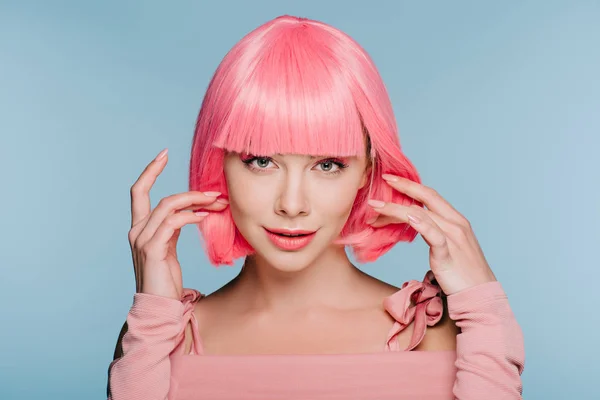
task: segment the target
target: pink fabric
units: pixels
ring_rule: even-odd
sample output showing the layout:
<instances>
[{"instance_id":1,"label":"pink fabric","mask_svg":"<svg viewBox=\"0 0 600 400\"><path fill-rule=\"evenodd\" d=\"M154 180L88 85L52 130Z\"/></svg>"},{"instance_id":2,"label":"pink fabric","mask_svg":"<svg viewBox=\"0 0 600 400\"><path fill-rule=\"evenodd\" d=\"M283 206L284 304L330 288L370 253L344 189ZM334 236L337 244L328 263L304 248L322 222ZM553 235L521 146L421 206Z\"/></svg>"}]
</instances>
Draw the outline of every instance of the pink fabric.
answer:
<instances>
[{"instance_id":1,"label":"pink fabric","mask_svg":"<svg viewBox=\"0 0 600 400\"><path fill-rule=\"evenodd\" d=\"M457 351L411 351L424 337L427 326L433 326L441 319L443 308L439 286L431 282L433 275L429 270L423 282L413 280L404 283L399 291L384 299L383 306L396 321L390 331L381 353L320 355L254 355L220 356L204 355L193 310L194 304L204 296L195 289L184 289L182 301L141 293L134 294L133 304L127 317L128 329L122 340L123 356L109 364L109 400L264 399L434 399L522 399L521 377L525 361L522 332L510 308L507 297L499 281L484 283L447 297L449 315L462 330L457 339ZM401 351L395 337L414 320L414 331L410 345ZM185 326L192 322L192 354L184 354Z\"/></svg>"}]
</instances>

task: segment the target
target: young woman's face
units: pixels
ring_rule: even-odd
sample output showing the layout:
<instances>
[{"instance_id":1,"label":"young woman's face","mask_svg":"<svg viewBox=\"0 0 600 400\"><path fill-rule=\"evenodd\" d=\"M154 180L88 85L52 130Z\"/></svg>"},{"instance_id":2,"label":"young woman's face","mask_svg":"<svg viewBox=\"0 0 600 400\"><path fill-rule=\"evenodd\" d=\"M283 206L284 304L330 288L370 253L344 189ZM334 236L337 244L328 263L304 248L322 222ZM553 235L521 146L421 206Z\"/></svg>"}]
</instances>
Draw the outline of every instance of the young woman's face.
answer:
<instances>
[{"instance_id":1,"label":"young woman's face","mask_svg":"<svg viewBox=\"0 0 600 400\"><path fill-rule=\"evenodd\" d=\"M358 190L368 182L367 159L355 157L337 158L287 154L283 155L263 156L227 152L224 161L224 171L227 183L231 211L235 224L243 236L269 265L283 271L298 271L308 266L333 245L331 242L338 237L350 214ZM267 230L273 229L280 229L316 231L309 243L299 249L290 249L284 246L290 241L282 237L283 247L273 242Z\"/></svg>"}]
</instances>

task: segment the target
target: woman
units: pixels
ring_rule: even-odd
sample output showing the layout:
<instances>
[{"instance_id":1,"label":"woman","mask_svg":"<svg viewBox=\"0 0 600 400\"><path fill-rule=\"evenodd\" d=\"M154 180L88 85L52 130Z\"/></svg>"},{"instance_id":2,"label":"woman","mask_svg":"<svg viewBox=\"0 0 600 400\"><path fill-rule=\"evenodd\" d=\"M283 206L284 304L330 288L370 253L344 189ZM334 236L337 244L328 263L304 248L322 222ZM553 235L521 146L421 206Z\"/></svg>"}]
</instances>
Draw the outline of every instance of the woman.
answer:
<instances>
[{"instance_id":1,"label":"woman","mask_svg":"<svg viewBox=\"0 0 600 400\"><path fill-rule=\"evenodd\" d=\"M109 399L210 399L331 398L384 399L447 398L470 399L520 398L524 356L522 335L502 288L487 263L467 220L434 190L420 184L418 173L402 152L389 97L374 64L364 50L347 35L323 23L284 15L264 24L243 38L225 57L212 78L200 110L192 147L189 192L166 197L151 211L148 191L167 163L166 149L146 168L132 188L132 226L129 235L138 287L109 371ZM181 271L176 255L176 243L182 226L198 223L210 263L219 266L245 256L244 266L237 277L209 296L183 286ZM400 289L361 272L349 261L344 248L350 245L359 262L374 261L399 241L412 241L419 232L430 247L430 268L423 281L409 280Z\"/></svg>"}]
</instances>

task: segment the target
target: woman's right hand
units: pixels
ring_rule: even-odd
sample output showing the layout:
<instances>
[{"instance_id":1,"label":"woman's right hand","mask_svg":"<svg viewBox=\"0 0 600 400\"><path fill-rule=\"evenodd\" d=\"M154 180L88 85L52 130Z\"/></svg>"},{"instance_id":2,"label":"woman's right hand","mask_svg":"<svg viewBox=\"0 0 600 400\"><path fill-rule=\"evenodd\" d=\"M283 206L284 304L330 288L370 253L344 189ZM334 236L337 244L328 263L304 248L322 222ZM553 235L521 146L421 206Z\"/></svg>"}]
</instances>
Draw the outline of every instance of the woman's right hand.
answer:
<instances>
[{"instance_id":1,"label":"woman's right hand","mask_svg":"<svg viewBox=\"0 0 600 400\"><path fill-rule=\"evenodd\" d=\"M203 192L193 191L180 193L163 198L152 211L151 208L149 192L157 178L167 164L167 149L165 149L148 165L131 188L131 202L132 224L128 236L133 259L137 293L146 293L181 300L183 291L182 274L181 268L177 258L176 247L181 228L185 225L200 222L208 213L204 210L221 211L227 207L228 202L216 201L220 192ZM203 210L198 215L191 211Z\"/></svg>"}]
</instances>

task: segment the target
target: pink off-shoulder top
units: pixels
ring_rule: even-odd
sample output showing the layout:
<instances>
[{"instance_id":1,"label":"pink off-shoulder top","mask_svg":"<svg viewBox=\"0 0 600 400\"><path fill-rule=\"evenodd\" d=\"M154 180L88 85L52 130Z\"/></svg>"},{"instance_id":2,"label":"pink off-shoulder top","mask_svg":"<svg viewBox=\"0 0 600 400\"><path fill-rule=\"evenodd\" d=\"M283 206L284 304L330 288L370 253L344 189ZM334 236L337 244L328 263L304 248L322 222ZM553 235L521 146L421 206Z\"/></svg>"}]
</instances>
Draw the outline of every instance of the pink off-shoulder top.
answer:
<instances>
[{"instance_id":1,"label":"pink off-shoulder top","mask_svg":"<svg viewBox=\"0 0 600 400\"><path fill-rule=\"evenodd\" d=\"M380 353L292 355L203 355L202 344L193 310L196 302L204 296L195 289L184 289L181 301L149 294L136 293L127 317L128 329L122 340L123 356L109 363L108 400L135 400L312 399L358 399L362 400L411 399L522 399L521 375L523 371L525 358L522 332L509 305L507 297L499 282L487 282L447 296L448 314L462 331L457 336L456 351L413 351L422 340L428 327L440 321L443 311L440 287L432 281L433 275L429 270L423 282L412 280L404 283L400 290L384 299L383 307L395 320ZM405 349L400 349L396 336L414 321L414 328L410 345ZM185 354L185 326L192 322L192 346L190 354Z\"/></svg>"}]
</instances>

